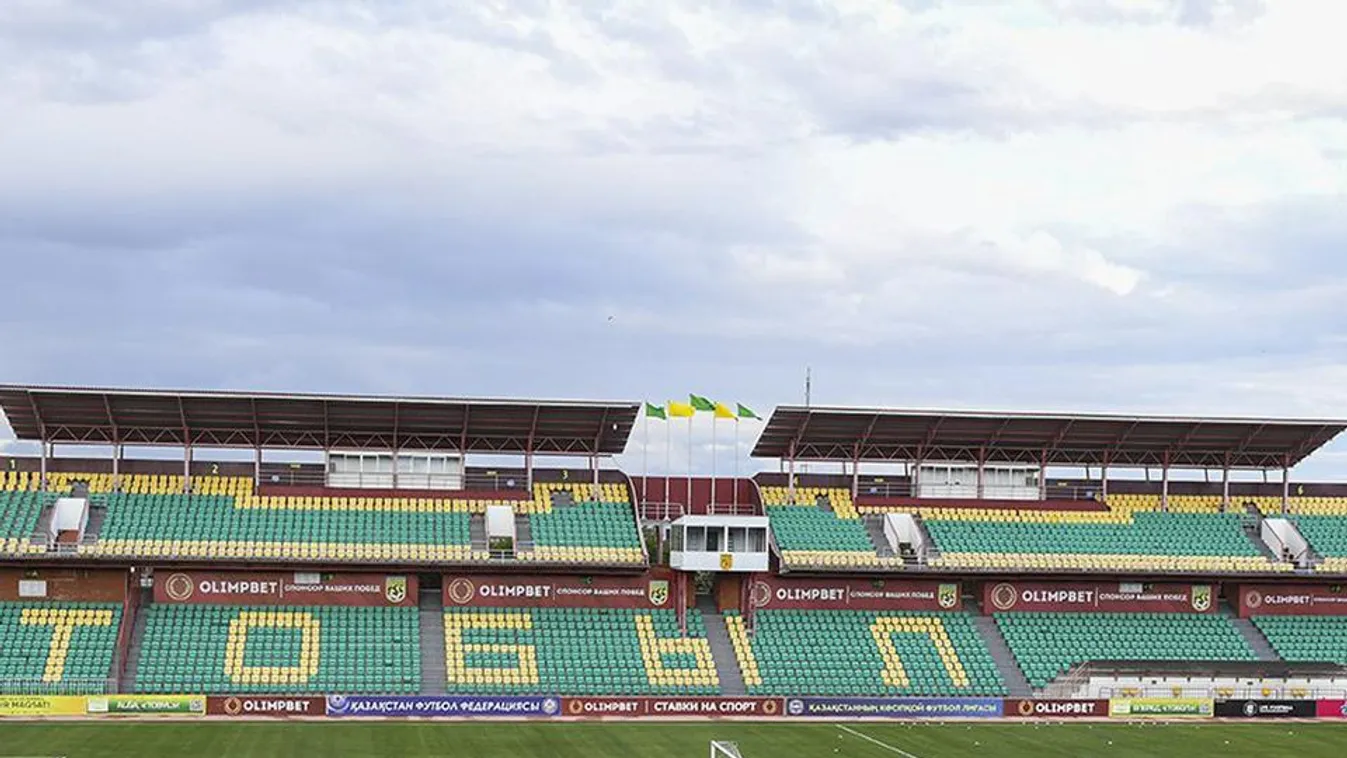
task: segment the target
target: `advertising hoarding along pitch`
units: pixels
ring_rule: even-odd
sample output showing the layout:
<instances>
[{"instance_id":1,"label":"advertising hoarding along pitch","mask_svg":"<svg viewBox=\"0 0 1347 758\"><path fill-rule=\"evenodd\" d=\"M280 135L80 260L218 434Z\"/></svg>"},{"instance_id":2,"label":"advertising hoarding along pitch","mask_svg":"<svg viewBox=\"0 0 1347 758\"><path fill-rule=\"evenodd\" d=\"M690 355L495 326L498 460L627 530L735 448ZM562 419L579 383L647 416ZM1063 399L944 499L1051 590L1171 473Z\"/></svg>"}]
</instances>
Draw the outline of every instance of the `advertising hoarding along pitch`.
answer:
<instances>
[{"instance_id":1,"label":"advertising hoarding along pitch","mask_svg":"<svg viewBox=\"0 0 1347 758\"><path fill-rule=\"evenodd\" d=\"M1347 700L1335 699L1329 700L1319 700L1316 704L1316 717L1323 719L1347 719Z\"/></svg>"},{"instance_id":2,"label":"advertising hoarding along pitch","mask_svg":"<svg viewBox=\"0 0 1347 758\"><path fill-rule=\"evenodd\" d=\"M1008 717L1056 719L1069 718L1107 717L1109 713L1109 700L1041 699L1006 699L1004 707L1004 716Z\"/></svg>"},{"instance_id":3,"label":"advertising hoarding along pitch","mask_svg":"<svg viewBox=\"0 0 1347 758\"><path fill-rule=\"evenodd\" d=\"M336 717L414 717L418 718L441 717L447 718L520 717L550 718L561 714L561 699L556 697L525 696L350 696L332 695L326 699L326 715Z\"/></svg>"},{"instance_id":4,"label":"advertising hoarding along pitch","mask_svg":"<svg viewBox=\"0 0 1347 758\"><path fill-rule=\"evenodd\" d=\"M1347 616L1347 585L1325 584L1318 585L1298 584L1279 584L1275 585L1240 585L1235 601L1239 617L1291 615Z\"/></svg>"},{"instance_id":5,"label":"advertising hoarding along pitch","mask_svg":"<svg viewBox=\"0 0 1347 758\"><path fill-rule=\"evenodd\" d=\"M326 716L326 698L321 696L283 697L247 696L211 696L207 698L206 715L249 718L263 717L292 718L322 716Z\"/></svg>"},{"instance_id":6,"label":"advertising hoarding along pitch","mask_svg":"<svg viewBox=\"0 0 1347 758\"><path fill-rule=\"evenodd\" d=\"M417 605L417 577L413 575L390 575L367 573L175 571L157 572L154 578L154 602L176 604L309 605L382 606L408 607Z\"/></svg>"},{"instance_id":7,"label":"advertising hoarding along pitch","mask_svg":"<svg viewBox=\"0 0 1347 758\"><path fill-rule=\"evenodd\" d=\"M1217 700L1214 705L1214 716L1224 718L1314 718L1317 714L1316 702L1309 700Z\"/></svg>"},{"instance_id":8,"label":"advertising hoarding along pitch","mask_svg":"<svg viewBox=\"0 0 1347 758\"><path fill-rule=\"evenodd\" d=\"M206 697L202 695L107 695L87 697L87 713L91 715L204 715L206 711Z\"/></svg>"},{"instance_id":9,"label":"advertising hoarding along pitch","mask_svg":"<svg viewBox=\"0 0 1347 758\"><path fill-rule=\"evenodd\" d=\"M1140 612L1165 613L1214 613L1216 609L1215 587L1210 584L1119 582L1009 582L987 582L983 589L984 608L996 612Z\"/></svg>"},{"instance_id":10,"label":"advertising hoarding along pitch","mask_svg":"<svg viewBox=\"0 0 1347 758\"><path fill-rule=\"evenodd\" d=\"M1111 699L1109 717L1128 719L1173 718L1209 718L1214 714L1213 700L1197 698L1134 698L1130 699Z\"/></svg>"},{"instance_id":11,"label":"advertising hoarding along pitch","mask_svg":"<svg viewBox=\"0 0 1347 758\"><path fill-rule=\"evenodd\" d=\"M638 717L697 718L772 717L781 715L784 703L780 698L682 697L565 697L563 701L563 715L574 717Z\"/></svg>"},{"instance_id":12,"label":"advertising hoarding along pitch","mask_svg":"<svg viewBox=\"0 0 1347 758\"><path fill-rule=\"evenodd\" d=\"M86 714L86 698L82 696L39 696L15 695L13 696L0 696L0 717L67 716L81 716Z\"/></svg>"},{"instance_id":13,"label":"advertising hoarding along pitch","mask_svg":"<svg viewBox=\"0 0 1347 758\"><path fill-rule=\"evenodd\" d=\"M771 576L758 579L752 584L751 599L754 608L765 610L822 610L833 609L878 610L950 611L962 609L962 589L960 583L901 579L858 579L790 578Z\"/></svg>"},{"instance_id":14,"label":"advertising hoarding along pitch","mask_svg":"<svg viewBox=\"0 0 1347 758\"><path fill-rule=\"evenodd\" d=\"M670 583L667 579L647 576L586 576L474 575L447 575L443 577L444 607L502 607L506 608L559 607L598 607L632 609L673 608Z\"/></svg>"},{"instance_id":15,"label":"advertising hoarding along pitch","mask_svg":"<svg viewBox=\"0 0 1347 758\"><path fill-rule=\"evenodd\" d=\"M909 719L969 719L998 718L1002 716L1003 700L988 698L916 698L882 699L830 697L806 697L802 698L786 698L784 715L792 717L848 718L853 717Z\"/></svg>"}]
</instances>

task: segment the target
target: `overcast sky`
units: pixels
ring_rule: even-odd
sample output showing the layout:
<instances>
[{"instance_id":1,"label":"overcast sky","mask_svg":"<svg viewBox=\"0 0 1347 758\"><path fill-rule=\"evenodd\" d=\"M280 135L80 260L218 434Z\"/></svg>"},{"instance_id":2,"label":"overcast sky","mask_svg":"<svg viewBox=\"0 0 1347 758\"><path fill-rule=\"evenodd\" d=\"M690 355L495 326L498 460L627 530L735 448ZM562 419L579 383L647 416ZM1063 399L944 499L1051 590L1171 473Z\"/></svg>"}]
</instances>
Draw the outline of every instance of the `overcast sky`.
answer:
<instances>
[{"instance_id":1,"label":"overcast sky","mask_svg":"<svg viewBox=\"0 0 1347 758\"><path fill-rule=\"evenodd\" d=\"M814 401L826 404L1347 417L1347 80L1339 63L1346 8L1323 0L1014 0L462 2L458 0L5 0L0 3L0 321L2 381L170 387L662 400L692 391L759 409L800 400L806 364L815 371ZM1347 459L1328 452L1303 469L1307 476L1347 478Z\"/></svg>"}]
</instances>

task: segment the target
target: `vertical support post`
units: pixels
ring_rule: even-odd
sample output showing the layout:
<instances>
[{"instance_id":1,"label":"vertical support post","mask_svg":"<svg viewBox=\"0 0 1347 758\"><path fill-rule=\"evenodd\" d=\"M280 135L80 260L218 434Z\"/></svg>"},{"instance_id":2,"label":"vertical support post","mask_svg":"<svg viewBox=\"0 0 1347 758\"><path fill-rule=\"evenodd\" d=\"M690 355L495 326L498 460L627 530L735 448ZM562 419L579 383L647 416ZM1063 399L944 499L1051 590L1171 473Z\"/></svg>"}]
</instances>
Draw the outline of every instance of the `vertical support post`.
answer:
<instances>
[{"instance_id":1,"label":"vertical support post","mask_svg":"<svg viewBox=\"0 0 1347 758\"><path fill-rule=\"evenodd\" d=\"M48 485L48 467L49 443L44 440L41 444L40 473L40 488L45 491Z\"/></svg>"},{"instance_id":2,"label":"vertical support post","mask_svg":"<svg viewBox=\"0 0 1347 758\"><path fill-rule=\"evenodd\" d=\"M795 466L796 450L796 443L792 440L788 453L788 502L792 504L795 502L796 484Z\"/></svg>"},{"instance_id":3,"label":"vertical support post","mask_svg":"<svg viewBox=\"0 0 1347 758\"><path fill-rule=\"evenodd\" d=\"M921 469L921 461L920 459L903 463L908 470L912 497L917 498L921 498L921 477L920 473Z\"/></svg>"},{"instance_id":4,"label":"vertical support post","mask_svg":"<svg viewBox=\"0 0 1347 758\"><path fill-rule=\"evenodd\" d=\"M1169 456L1167 452L1164 457L1164 464L1162 468L1161 510L1164 512L1169 512Z\"/></svg>"},{"instance_id":5,"label":"vertical support post","mask_svg":"<svg viewBox=\"0 0 1347 758\"><path fill-rule=\"evenodd\" d=\"M260 492L260 486L262 482L261 470L262 458L262 450L260 446L254 449L253 473L254 483L254 493ZM325 468L324 479L324 484L326 484L326 477L327 475L326 468L329 464L325 458L324 463Z\"/></svg>"},{"instance_id":6,"label":"vertical support post","mask_svg":"<svg viewBox=\"0 0 1347 758\"><path fill-rule=\"evenodd\" d=\"M1228 512L1231 506L1230 495L1230 470L1228 464L1222 469L1222 503L1221 508L1222 512Z\"/></svg>"},{"instance_id":7,"label":"vertical support post","mask_svg":"<svg viewBox=\"0 0 1347 758\"><path fill-rule=\"evenodd\" d=\"M852 466L851 496L853 503L859 498L859 444L854 448Z\"/></svg>"},{"instance_id":8,"label":"vertical support post","mask_svg":"<svg viewBox=\"0 0 1347 758\"><path fill-rule=\"evenodd\" d=\"M120 474L120 463L123 452L121 443L116 443L113 447L112 472L112 486L115 491L121 491Z\"/></svg>"},{"instance_id":9,"label":"vertical support post","mask_svg":"<svg viewBox=\"0 0 1347 758\"><path fill-rule=\"evenodd\" d=\"M188 444L185 448L183 467L183 493L191 493L191 466L193 455L193 448Z\"/></svg>"},{"instance_id":10,"label":"vertical support post","mask_svg":"<svg viewBox=\"0 0 1347 758\"><path fill-rule=\"evenodd\" d=\"M391 485L393 490L399 489L400 477L399 473L400 461L399 451L396 447L391 450L392 460L391 477Z\"/></svg>"},{"instance_id":11,"label":"vertical support post","mask_svg":"<svg viewBox=\"0 0 1347 758\"><path fill-rule=\"evenodd\" d=\"M1281 510L1283 516L1289 513L1289 499L1290 495L1289 480L1289 466L1284 464L1282 470L1282 479Z\"/></svg>"},{"instance_id":12,"label":"vertical support post","mask_svg":"<svg viewBox=\"0 0 1347 758\"><path fill-rule=\"evenodd\" d=\"M975 493L976 499L981 500L985 499L985 471L986 457L984 448L979 449L976 472Z\"/></svg>"},{"instance_id":13,"label":"vertical support post","mask_svg":"<svg viewBox=\"0 0 1347 758\"><path fill-rule=\"evenodd\" d=\"M1101 492L1105 502L1107 502L1108 496L1108 465L1106 459L1104 464L1101 468Z\"/></svg>"},{"instance_id":14,"label":"vertical support post","mask_svg":"<svg viewBox=\"0 0 1347 758\"><path fill-rule=\"evenodd\" d=\"M531 449L525 450L525 483L526 487L531 494L533 490L533 453Z\"/></svg>"},{"instance_id":15,"label":"vertical support post","mask_svg":"<svg viewBox=\"0 0 1347 758\"><path fill-rule=\"evenodd\" d=\"M1043 450L1040 454L1039 485L1039 501L1047 501L1047 451Z\"/></svg>"}]
</instances>

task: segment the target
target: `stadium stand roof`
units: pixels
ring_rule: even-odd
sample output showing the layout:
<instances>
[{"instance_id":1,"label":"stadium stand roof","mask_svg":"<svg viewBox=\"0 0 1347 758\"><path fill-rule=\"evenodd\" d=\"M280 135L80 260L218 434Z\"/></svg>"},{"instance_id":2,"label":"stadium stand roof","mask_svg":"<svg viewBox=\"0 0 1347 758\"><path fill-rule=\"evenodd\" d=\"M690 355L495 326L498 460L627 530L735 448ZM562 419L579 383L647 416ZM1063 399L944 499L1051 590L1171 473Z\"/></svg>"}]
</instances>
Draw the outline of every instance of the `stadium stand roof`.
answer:
<instances>
[{"instance_id":1,"label":"stadium stand roof","mask_svg":"<svg viewBox=\"0 0 1347 758\"><path fill-rule=\"evenodd\" d=\"M526 453L584 455L618 454L624 450L639 408L637 403L325 395L211 391L176 391L0 385L0 407L18 439L59 443L153 445L207 447L319 449L448 450L469 453Z\"/></svg>"},{"instance_id":2,"label":"stadium stand roof","mask_svg":"<svg viewBox=\"0 0 1347 758\"><path fill-rule=\"evenodd\" d=\"M1112 415L918 411L829 407L781 406L774 410L752 453L754 457L814 460L908 461L975 461L1076 466L1162 467L1277 469L1294 465L1347 429L1347 421L1160 417Z\"/></svg>"}]
</instances>

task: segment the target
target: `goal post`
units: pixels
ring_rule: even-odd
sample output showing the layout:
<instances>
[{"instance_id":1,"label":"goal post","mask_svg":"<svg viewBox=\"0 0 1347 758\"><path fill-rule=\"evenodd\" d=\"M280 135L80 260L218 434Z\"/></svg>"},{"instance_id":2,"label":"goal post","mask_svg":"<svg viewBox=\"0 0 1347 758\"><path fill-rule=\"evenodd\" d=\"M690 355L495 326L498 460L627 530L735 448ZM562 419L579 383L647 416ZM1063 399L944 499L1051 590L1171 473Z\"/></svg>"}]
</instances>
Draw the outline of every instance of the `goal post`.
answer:
<instances>
[{"instance_id":1,"label":"goal post","mask_svg":"<svg viewBox=\"0 0 1347 758\"><path fill-rule=\"evenodd\" d=\"M710 744L710 758L743 758L738 748L737 743L726 741L716 741L712 740Z\"/></svg>"}]
</instances>

